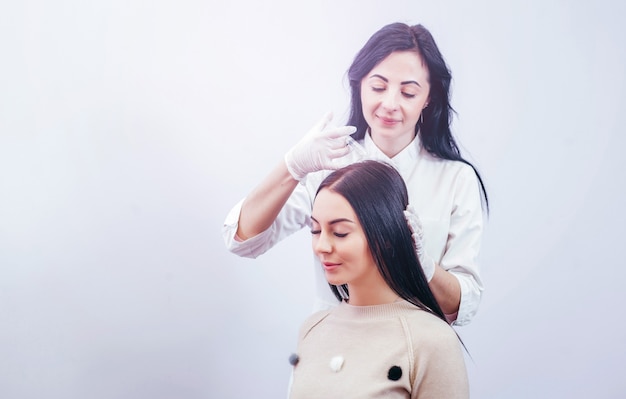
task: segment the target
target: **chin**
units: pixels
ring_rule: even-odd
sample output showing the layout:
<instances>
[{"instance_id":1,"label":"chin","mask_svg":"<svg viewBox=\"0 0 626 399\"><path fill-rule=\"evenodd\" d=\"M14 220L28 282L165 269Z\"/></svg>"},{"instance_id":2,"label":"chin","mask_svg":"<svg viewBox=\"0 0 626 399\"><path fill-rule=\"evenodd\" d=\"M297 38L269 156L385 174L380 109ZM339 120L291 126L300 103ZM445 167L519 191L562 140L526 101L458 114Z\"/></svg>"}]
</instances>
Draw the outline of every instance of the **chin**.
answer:
<instances>
[{"instance_id":1,"label":"chin","mask_svg":"<svg viewBox=\"0 0 626 399\"><path fill-rule=\"evenodd\" d=\"M347 282L345 280L331 277L327 276L327 281L329 284L338 286L340 285L347 284Z\"/></svg>"}]
</instances>

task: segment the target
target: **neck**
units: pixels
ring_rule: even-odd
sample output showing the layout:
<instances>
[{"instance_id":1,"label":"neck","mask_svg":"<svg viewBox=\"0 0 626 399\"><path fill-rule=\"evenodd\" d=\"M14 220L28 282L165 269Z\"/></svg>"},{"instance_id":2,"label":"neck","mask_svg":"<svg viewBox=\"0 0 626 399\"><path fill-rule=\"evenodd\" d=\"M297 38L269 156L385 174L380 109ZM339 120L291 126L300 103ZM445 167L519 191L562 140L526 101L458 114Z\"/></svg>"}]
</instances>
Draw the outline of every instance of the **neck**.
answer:
<instances>
[{"instance_id":1,"label":"neck","mask_svg":"<svg viewBox=\"0 0 626 399\"><path fill-rule=\"evenodd\" d=\"M382 134L372 134L370 129L370 135L374 143L387 157L392 158L394 157L408 146L412 142L415 137L415 134L408 135L404 135L399 137L395 136L389 136Z\"/></svg>"},{"instance_id":2,"label":"neck","mask_svg":"<svg viewBox=\"0 0 626 399\"><path fill-rule=\"evenodd\" d=\"M399 298L398 294L385 284L384 287L367 287L358 285L348 284L349 294L348 304L355 306L368 306L388 304L394 302Z\"/></svg>"}]
</instances>

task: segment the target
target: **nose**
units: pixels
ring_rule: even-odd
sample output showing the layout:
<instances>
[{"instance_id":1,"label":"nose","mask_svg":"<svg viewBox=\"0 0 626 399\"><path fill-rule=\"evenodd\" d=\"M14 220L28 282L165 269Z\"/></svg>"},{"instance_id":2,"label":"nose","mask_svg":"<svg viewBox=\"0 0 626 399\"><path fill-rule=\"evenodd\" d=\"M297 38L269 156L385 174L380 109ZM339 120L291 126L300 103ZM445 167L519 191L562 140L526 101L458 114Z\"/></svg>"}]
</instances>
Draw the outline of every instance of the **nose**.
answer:
<instances>
[{"instance_id":1,"label":"nose","mask_svg":"<svg viewBox=\"0 0 626 399\"><path fill-rule=\"evenodd\" d=\"M396 93L392 90L387 90L382 100L382 105L385 110L389 111L393 111L397 110L399 102L398 99L398 93Z\"/></svg>"},{"instance_id":2,"label":"nose","mask_svg":"<svg viewBox=\"0 0 626 399\"><path fill-rule=\"evenodd\" d=\"M332 251L332 244L327 234L320 232L320 234L316 236L313 241L313 248L314 252L319 253L328 253Z\"/></svg>"}]
</instances>

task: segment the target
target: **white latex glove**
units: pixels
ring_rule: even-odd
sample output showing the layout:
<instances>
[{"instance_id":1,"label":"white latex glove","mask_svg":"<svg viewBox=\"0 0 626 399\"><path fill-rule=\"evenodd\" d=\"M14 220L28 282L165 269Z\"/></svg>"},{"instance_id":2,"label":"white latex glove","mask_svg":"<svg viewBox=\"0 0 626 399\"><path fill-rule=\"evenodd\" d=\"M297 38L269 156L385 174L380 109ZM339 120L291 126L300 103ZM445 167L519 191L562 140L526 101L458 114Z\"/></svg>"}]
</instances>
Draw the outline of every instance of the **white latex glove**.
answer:
<instances>
[{"instance_id":1,"label":"white latex glove","mask_svg":"<svg viewBox=\"0 0 626 399\"><path fill-rule=\"evenodd\" d=\"M290 173L296 180L300 181L309 173L324 170L335 170L352 163L348 160L341 162L341 158L350 153L352 147L348 145L349 135L355 132L356 128L352 126L335 127L327 126L332 118L332 113L327 113L300 141L285 154L285 162Z\"/></svg>"},{"instance_id":2,"label":"white latex glove","mask_svg":"<svg viewBox=\"0 0 626 399\"><path fill-rule=\"evenodd\" d=\"M424 273L428 282L430 282L435 272L435 261L425 253L423 242L423 230L421 222L414 208L409 204L404 212L405 217L412 233L414 243L415 251L422 267Z\"/></svg>"}]
</instances>

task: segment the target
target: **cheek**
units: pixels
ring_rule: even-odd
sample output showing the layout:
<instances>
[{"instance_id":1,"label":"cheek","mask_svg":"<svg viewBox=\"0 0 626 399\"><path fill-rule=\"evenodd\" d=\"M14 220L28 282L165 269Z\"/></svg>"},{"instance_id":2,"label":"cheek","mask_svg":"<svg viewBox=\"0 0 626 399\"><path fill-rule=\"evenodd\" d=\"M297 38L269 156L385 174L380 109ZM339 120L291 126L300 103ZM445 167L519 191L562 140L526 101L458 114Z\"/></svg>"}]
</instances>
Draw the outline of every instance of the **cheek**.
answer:
<instances>
[{"instance_id":1,"label":"cheek","mask_svg":"<svg viewBox=\"0 0 626 399\"><path fill-rule=\"evenodd\" d=\"M417 107L413 107L415 108L412 108L409 114L409 118L413 121L418 121L421 113L421 108Z\"/></svg>"},{"instance_id":2,"label":"cheek","mask_svg":"<svg viewBox=\"0 0 626 399\"><path fill-rule=\"evenodd\" d=\"M406 105L405 110L405 116L412 121L418 121L422 110L422 106L421 103L412 102L412 103Z\"/></svg>"},{"instance_id":3,"label":"cheek","mask_svg":"<svg viewBox=\"0 0 626 399\"><path fill-rule=\"evenodd\" d=\"M364 118L368 124L369 125L371 125L374 121L373 122L375 112L377 108L375 104L367 99L368 98L363 98L362 101L361 110L363 114Z\"/></svg>"},{"instance_id":4,"label":"cheek","mask_svg":"<svg viewBox=\"0 0 626 399\"><path fill-rule=\"evenodd\" d=\"M372 107L374 102L375 102L372 96L366 93L361 92L361 100L362 108L365 109Z\"/></svg>"},{"instance_id":5,"label":"cheek","mask_svg":"<svg viewBox=\"0 0 626 399\"><path fill-rule=\"evenodd\" d=\"M359 241L358 243L354 243L352 247L352 260L356 261L360 264L369 264L373 258L365 241Z\"/></svg>"}]
</instances>

